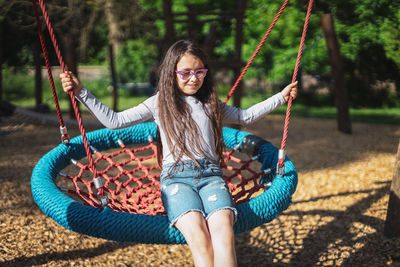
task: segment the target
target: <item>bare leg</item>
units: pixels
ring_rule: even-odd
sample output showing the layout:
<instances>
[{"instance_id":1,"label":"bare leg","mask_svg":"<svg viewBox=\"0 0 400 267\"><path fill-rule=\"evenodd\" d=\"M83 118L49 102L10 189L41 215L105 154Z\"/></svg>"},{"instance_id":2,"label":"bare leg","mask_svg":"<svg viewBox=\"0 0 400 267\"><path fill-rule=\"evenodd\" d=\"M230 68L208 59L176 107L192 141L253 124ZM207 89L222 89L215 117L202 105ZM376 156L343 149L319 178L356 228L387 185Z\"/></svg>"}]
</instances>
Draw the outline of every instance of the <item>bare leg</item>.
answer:
<instances>
[{"instance_id":1,"label":"bare leg","mask_svg":"<svg viewBox=\"0 0 400 267\"><path fill-rule=\"evenodd\" d=\"M192 211L184 215L177 221L175 225L185 238L192 253L193 259L196 267L200 267L205 266L207 267L214 266L214 258L212 244L206 221L201 213L196 211Z\"/></svg>"},{"instance_id":2,"label":"bare leg","mask_svg":"<svg viewBox=\"0 0 400 267\"><path fill-rule=\"evenodd\" d=\"M208 218L208 225L212 241L212 245L214 250L214 267L222 266L226 267L230 266L234 267L237 266L237 263L235 247L235 239L233 230L234 218L234 214L232 210L227 209L223 209L215 212Z\"/></svg>"}]
</instances>

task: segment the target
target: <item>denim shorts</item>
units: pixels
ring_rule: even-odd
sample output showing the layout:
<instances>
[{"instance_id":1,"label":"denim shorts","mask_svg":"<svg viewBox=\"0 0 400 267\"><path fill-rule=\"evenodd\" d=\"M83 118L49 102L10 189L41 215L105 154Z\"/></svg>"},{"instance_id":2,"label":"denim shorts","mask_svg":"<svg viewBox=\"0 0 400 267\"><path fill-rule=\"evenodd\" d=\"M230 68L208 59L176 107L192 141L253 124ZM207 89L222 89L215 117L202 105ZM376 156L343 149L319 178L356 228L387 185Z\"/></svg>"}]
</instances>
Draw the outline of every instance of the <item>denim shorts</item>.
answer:
<instances>
[{"instance_id":1,"label":"denim shorts","mask_svg":"<svg viewBox=\"0 0 400 267\"><path fill-rule=\"evenodd\" d=\"M192 160L183 161L178 163L175 169L172 169L173 164L168 164L164 166L160 176L161 184L161 198L170 223L170 227L173 227L178 219L182 216L191 211L196 211L201 213L207 221L211 214L219 210L226 209L233 210L236 222L237 211L228 187L222 177L222 171L217 163L204 159L196 159L201 167L201 171Z\"/></svg>"}]
</instances>

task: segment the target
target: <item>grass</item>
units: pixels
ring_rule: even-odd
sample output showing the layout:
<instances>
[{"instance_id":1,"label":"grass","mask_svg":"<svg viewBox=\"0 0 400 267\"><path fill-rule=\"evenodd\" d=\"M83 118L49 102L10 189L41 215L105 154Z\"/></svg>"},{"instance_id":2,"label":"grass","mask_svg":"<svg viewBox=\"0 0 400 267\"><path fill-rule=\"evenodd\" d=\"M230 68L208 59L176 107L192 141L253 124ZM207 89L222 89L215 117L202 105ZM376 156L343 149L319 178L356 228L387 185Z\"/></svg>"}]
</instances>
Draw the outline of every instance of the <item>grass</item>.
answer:
<instances>
[{"instance_id":1,"label":"grass","mask_svg":"<svg viewBox=\"0 0 400 267\"><path fill-rule=\"evenodd\" d=\"M349 112L351 121L355 122L372 123L381 124L400 125L400 108L386 108L350 108ZM336 119L337 114L336 107L331 106L315 107L297 103L294 101L291 108L291 116L296 116L308 118ZM254 94L251 96L247 95L242 98L241 104L242 108L246 108L263 100L264 98L259 94ZM287 105L283 105L271 113L276 114L285 115L286 113ZM227 103L232 104L231 100Z\"/></svg>"},{"instance_id":2,"label":"grass","mask_svg":"<svg viewBox=\"0 0 400 267\"><path fill-rule=\"evenodd\" d=\"M22 74L14 74L7 70L4 74L3 85L5 88L5 95L4 99L19 107L30 108L35 107L35 100L33 94L33 79L32 75ZM352 122L376 123L383 124L400 125L400 108L366 108L358 109L350 108L350 117ZM313 118L336 119L336 108L331 106L318 107L302 105L294 100L291 111L291 115L294 116ZM107 87L108 80L106 78L94 81L82 81L105 105L112 106L112 101L111 94ZM120 111L137 105L145 100L147 96L131 96L125 91L121 90L118 105ZM244 96L241 103L242 108L246 108L269 97L263 93L257 93L249 89ZM69 109L69 101L68 97L61 89L61 84L58 78L54 77L61 110L65 111ZM55 111L53 98L51 92L50 86L47 80L43 80L43 102L49 106L51 111ZM221 99L223 101L229 90L226 86L219 88ZM273 114L280 114L284 115L286 112L286 104L273 112ZM87 109L81 109L81 112L87 112ZM232 99L227 103L232 105Z\"/></svg>"},{"instance_id":3,"label":"grass","mask_svg":"<svg viewBox=\"0 0 400 267\"><path fill-rule=\"evenodd\" d=\"M366 108L358 109L350 108L349 112L351 121L353 122L374 123L381 124L400 125L400 110L397 108L382 108L378 109ZM311 107L299 104L294 104L291 110L291 114L294 116L313 118L336 119L337 112L335 107ZM281 108L275 111L275 112L279 114L285 114L287 110Z\"/></svg>"},{"instance_id":4,"label":"grass","mask_svg":"<svg viewBox=\"0 0 400 267\"><path fill-rule=\"evenodd\" d=\"M381 124L400 125L400 108L366 108L358 109L350 108L350 117L352 122L374 123ZM295 116L311 118L336 119L336 107L313 107L293 102L291 110L291 116ZM123 95L118 99L119 103L118 104L119 110L123 110L135 106L144 101L148 97L144 96L129 96ZM17 101L12 101L13 104L19 107L32 108L35 104L34 99L21 99ZM262 100L261 96L256 98L246 96L242 98L242 107L246 108ZM61 110L68 110L69 106L67 96L63 96L59 101ZM108 96L98 97L102 102L108 106L112 106L112 99L110 95ZM286 113L287 105L284 105L272 112L272 114L276 114L285 115ZM52 98L45 100L45 102L53 112L55 110ZM87 109L81 109L81 112L87 112ZM226 98L221 98L222 102ZM227 103L231 104L232 100Z\"/></svg>"}]
</instances>

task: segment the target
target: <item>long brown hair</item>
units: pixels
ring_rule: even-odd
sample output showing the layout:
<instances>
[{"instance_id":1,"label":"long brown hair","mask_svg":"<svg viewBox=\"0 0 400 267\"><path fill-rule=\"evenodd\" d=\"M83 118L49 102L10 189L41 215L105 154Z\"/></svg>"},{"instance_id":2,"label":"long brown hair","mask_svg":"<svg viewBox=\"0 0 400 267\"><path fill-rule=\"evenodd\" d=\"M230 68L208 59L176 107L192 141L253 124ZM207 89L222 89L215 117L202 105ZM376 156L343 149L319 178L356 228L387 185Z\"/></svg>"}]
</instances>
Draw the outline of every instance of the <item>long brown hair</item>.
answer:
<instances>
[{"instance_id":1,"label":"long brown hair","mask_svg":"<svg viewBox=\"0 0 400 267\"><path fill-rule=\"evenodd\" d=\"M219 98L214 87L212 72L209 65L207 57L203 50L190 41L186 40L182 40L173 44L168 50L160 67L158 90L159 94L158 101L159 118L161 126L165 133L168 145L175 160L174 168L181 159L183 155L186 155L198 165L192 152L187 147L187 143L193 144L197 151L209 159L208 153L205 152L201 145L202 139L197 125L191 116L189 106L181 96L181 93L177 83L175 70L178 62L185 54L189 54L198 57L203 63L208 72L203 82L202 86L194 96L202 103L203 109L211 121L215 140L216 153L219 161L221 160L223 147L222 142L222 123ZM160 138L158 138L159 142L157 148L159 165L161 165L162 150L162 146Z\"/></svg>"}]
</instances>

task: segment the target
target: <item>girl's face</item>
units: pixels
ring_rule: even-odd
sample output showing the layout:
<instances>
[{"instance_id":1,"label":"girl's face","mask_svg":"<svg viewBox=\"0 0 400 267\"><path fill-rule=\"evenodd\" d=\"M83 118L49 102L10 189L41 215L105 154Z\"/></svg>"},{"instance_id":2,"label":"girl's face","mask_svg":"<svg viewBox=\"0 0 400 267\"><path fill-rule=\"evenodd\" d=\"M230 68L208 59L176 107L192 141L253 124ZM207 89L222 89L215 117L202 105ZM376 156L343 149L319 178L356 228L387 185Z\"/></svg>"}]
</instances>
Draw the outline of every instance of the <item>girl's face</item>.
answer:
<instances>
[{"instance_id":1,"label":"girl's face","mask_svg":"<svg viewBox=\"0 0 400 267\"><path fill-rule=\"evenodd\" d=\"M178 62L177 64L176 71L191 72L191 76L188 80L183 80L180 74L176 72L176 77L178 86L182 94L182 95L189 96L196 94L203 84L204 81L204 77L201 78L202 70L195 75L192 74L201 69L204 69L204 65L202 61L197 57L190 54L184 54Z\"/></svg>"}]
</instances>

